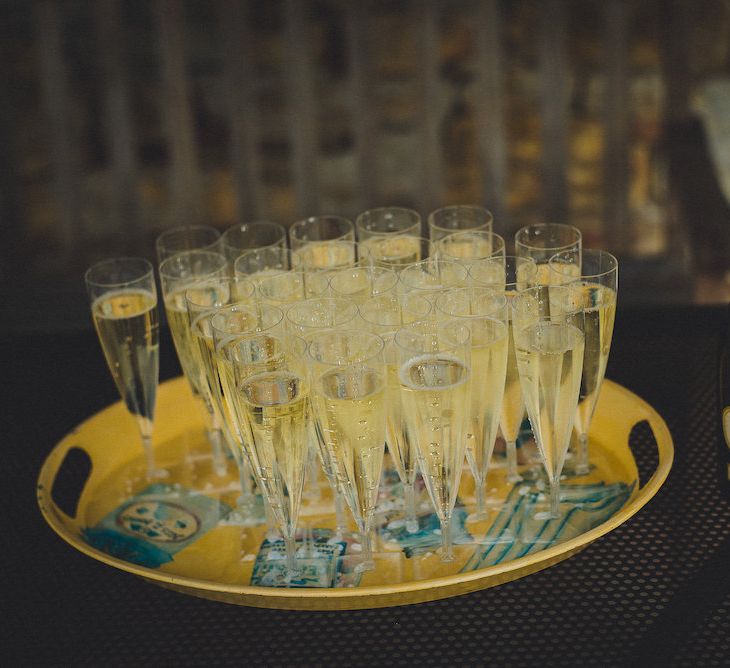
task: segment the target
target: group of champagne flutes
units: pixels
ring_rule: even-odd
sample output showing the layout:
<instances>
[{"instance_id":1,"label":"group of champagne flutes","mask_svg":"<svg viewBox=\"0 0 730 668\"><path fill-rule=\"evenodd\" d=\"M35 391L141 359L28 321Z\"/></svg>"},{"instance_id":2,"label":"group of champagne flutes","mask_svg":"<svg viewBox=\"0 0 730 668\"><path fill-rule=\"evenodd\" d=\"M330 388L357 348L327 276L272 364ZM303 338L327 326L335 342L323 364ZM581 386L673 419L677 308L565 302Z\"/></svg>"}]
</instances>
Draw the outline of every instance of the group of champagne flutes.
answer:
<instances>
[{"instance_id":1,"label":"group of champagne flutes","mask_svg":"<svg viewBox=\"0 0 730 668\"><path fill-rule=\"evenodd\" d=\"M346 529L345 505L356 523L362 548L358 571L373 570L374 522L386 445L403 486L405 531L418 532L415 486L419 470L441 525L442 561L454 560L451 523L465 460L474 478L475 519L487 516L487 478L499 431L505 442L507 481L521 481L516 442L526 409L550 489L538 518L560 517L560 479L574 426L577 446L571 460L575 474L588 474L588 431L607 363L615 313L618 271L616 258L604 251L583 249L580 230L565 224L533 224L520 229L515 236L515 255L506 255L504 239L492 231L492 214L477 206L449 206L429 214L427 238L418 212L399 207L371 208L353 222L337 216L315 216L285 227L265 221L233 226L222 233L205 226L175 228L157 238L160 283L168 321L184 375L204 413L215 472L224 476L228 451L239 468L243 499L252 495L252 476L285 543L288 574L297 573L296 533L305 480L322 469L332 489L339 533ZM158 331L153 267L143 259L123 258L100 262L86 273L94 320L110 369L130 412L137 417L147 454L148 479L164 475L155 465L151 444L158 362Z\"/></svg>"}]
</instances>

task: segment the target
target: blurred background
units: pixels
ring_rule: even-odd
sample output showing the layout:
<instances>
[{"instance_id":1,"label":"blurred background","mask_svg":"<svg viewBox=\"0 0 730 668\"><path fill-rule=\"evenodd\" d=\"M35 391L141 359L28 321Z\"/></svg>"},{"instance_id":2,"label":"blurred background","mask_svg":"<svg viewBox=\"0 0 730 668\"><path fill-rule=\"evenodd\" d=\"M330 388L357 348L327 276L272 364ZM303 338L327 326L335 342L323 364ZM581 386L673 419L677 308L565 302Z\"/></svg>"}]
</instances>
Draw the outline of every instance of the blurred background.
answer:
<instances>
[{"instance_id":1,"label":"blurred background","mask_svg":"<svg viewBox=\"0 0 730 668\"><path fill-rule=\"evenodd\" d=\"M585 245L603 247L620 256L622 305L728 302L730 291L730 0L472 0L353 1L301 0L44 0L22 2L0 0L0 199L1 233L0 286L11 330L90 327L82 276L86 267L100 258L124 254L154 255L153 240L165 228L187 223L206 223L224 229L234 223L265 219L287 224L310 214L333 213L354 218L363 209L386 205L410 206L425 215L442 204L483 204L495 214L495 230L510 240L518 227L536 221L570 222L583 230Z\"/></svg>"}]
</instances>

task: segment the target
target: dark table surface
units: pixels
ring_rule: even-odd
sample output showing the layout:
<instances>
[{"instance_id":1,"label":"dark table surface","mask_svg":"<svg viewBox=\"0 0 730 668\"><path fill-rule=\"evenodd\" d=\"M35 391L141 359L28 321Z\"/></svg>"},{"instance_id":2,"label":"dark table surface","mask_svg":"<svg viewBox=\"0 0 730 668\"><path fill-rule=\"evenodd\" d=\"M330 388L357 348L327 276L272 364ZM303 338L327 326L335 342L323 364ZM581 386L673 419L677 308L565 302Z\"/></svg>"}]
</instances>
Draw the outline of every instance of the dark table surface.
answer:
<instances>
[{"instance_id":1,"label":"dark table surface","mask_svg":"<svg viewBox=\"0 0 730 668\"><path fill-rule=\"evenodd\" d=\"M155 662L164 665L454 664L531 665L727 665L730 660L730 502L721 492L718 469L717 348L725 317L724 309L684 308L620 310L607 376L647 399L668 422L677 452L672 473L656 497L631 520L569 560L521 580L457 598L412 606L349 612L292 612L247 608L193 598L169 591L90 559L67 545L45 523L36 506L34 486L42 461L61 437L79 422L118 398L92 331L5 335L2 348L6 387L3 411L3 518L2 657L7 665L130 665ZM168 337L163 338L161 379L179 374Z\"/></svg>"}]
</instances>

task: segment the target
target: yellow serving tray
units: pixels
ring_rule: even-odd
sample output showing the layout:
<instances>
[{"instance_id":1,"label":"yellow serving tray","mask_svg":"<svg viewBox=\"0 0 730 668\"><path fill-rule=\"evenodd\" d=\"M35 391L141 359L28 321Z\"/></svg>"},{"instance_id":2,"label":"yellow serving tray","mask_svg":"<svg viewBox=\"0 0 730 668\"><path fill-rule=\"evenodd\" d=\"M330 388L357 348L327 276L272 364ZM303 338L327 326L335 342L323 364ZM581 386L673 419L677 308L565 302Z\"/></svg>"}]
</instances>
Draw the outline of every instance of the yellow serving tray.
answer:
<instances>
[{"instance_id":1,"label":"yellow serving tray","mask_svg":"<svg viewBox=\"0 0 730 668\"><path fill-rule=\"evenodd\" d=\"M565 519L537 524L532 510L541 497L538 480L513 486L505 482L503 465L495 464L488 480L492 498L499 500L487 521L473 522L468 509L474 498L471 475L464 473L455 517L461 517L455 542L456 561L444 565L438 555L438 525L422 492L419 534L408 535L400 522L398 478L386 470L381 500L380 537L375 571L359 575L354 568L358 561L357 542L352 536L336 537L330 492L323 479L307 487L300 522L299 557L305 565L301 581L284 585L280 542L266 537L267 529L261 508L246 517L234 508L239 492L235 467L230 461L228 476L215 475L198 410L182 377L163 383L159 389L155 439L156 458L171 474L155 486L145 480L143 455L135 424L120 401L82 423L56 446L41 467L37 492L40 509L50 526L71 545L94 558L168 588L206 598L256 607L321 610L374 608L434 600L495 586L541 570L569 557L629 519L654 496L667 477L673 461L673 441L665 423L651 406L623 387L605 380L591 430L591 475L563 482ZM78 498L74 517L66 514L54 500L54 483L70 450L81 449L91 459L91 471ZM639 488L637 466L628 444L633 427L646 420L658 446L658 467L644 486Z\"/></svg>"}]
</instances>

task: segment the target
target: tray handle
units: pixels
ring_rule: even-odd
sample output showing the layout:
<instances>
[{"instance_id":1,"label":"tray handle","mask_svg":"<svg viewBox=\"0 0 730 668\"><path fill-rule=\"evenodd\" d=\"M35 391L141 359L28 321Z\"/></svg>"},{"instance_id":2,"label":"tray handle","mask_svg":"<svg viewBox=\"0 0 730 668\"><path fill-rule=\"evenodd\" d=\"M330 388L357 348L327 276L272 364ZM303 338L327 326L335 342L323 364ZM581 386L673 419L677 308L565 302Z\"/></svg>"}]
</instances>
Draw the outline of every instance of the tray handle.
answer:
<instances>
[{"instance_id":1,"label":"tray handle","mask_svg":"<svg viewBox=\"0 0 730 668\"><path fill-rule=\"evenodd\" d=\"M663 419L652 410L634 424L629 435L629 447L637 464L639 479L639 488L642 495L652 496L665 481L671 469L674 456L671 435L667 426ZM638 430L641 440L647 439L654 442L631 445L632 438L636 435ZM642 429L649 433L641 435ZM650 458L654 461L641 461Z\"/></svg>"}]
</instances>

